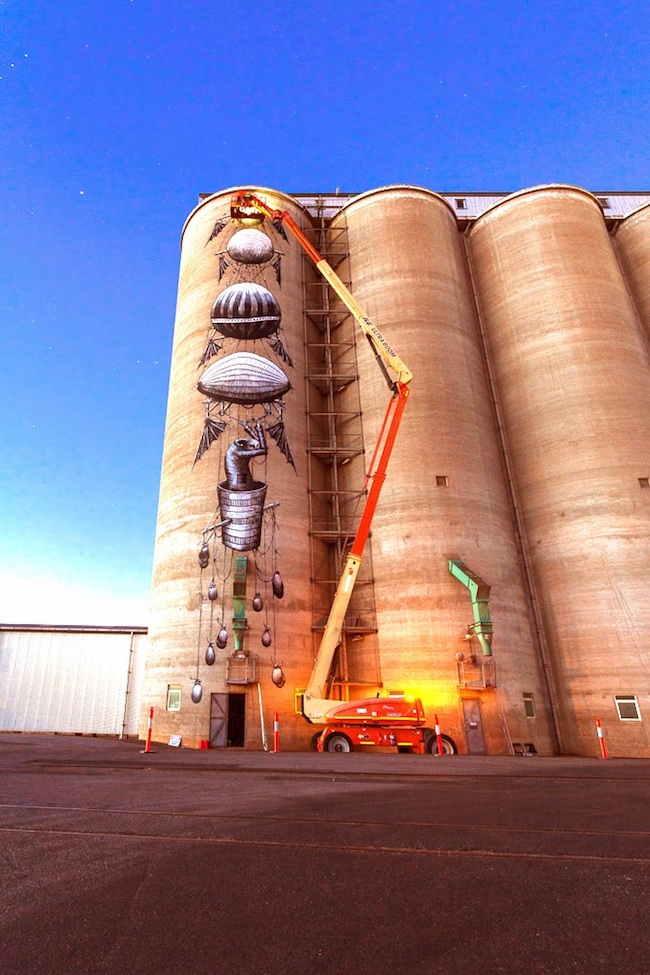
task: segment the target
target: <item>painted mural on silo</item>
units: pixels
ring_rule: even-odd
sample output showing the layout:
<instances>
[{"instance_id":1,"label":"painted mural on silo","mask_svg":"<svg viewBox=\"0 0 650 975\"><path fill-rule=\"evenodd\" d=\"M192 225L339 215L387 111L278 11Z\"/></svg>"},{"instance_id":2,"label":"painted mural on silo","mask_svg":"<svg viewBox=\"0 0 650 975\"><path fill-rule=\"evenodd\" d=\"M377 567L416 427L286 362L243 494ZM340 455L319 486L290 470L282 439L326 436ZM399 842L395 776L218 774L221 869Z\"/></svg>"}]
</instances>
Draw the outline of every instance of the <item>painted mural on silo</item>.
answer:
<instances>
[{"instance_id":1,"label":"painted mural on silo","mask_svg":"<svg viewBox=\"0 0 650 975\"><path fill-rule=\"evenodd\" d=\"M230 216L232 190L203 199L184 227L154 565L150 630L150 649L145 680L145 705L156 705L155 734L163 738L176 731L188 745L266 747L271 731L270 718L276 710L282 715L286 742L304 739L304 723L294 713L293 690L285 686L287 671L296 683L304 682L311 658L309 582L303 568L309 562L307 501L304 480L305 429L302 256L274 223L264 218L243 221ZM294 202L273 191L260 190L276 206L290 207L297 222L308 219ZM179 688L180 710L170 711L165 698L170 687Z\"/></svg>"},{"instance_id":2,"label":"painted mural on silo","mask_svg":"<svg viewBox=\"0 0 650 975\"><path fill-rule=\"evenodd\" d=\"M271 271L276 286L280 286L282 253L269 235L278 229L239 228L240 220L217 219L206 245L217 244L231 230L225 248L216 251L220 284L235 279L216 295L211 311L211 322L199 365L203 369L196 387L204 397L205 423L194 462L200 461L213 444L218 455L217 506L203 530L198 560L210 607L207 624L205 664L211 666L216 662L215 644L220 651L228 647L229 633L226 618L226 581L233 576L236 552L252 554L255 592L250 606L264 617L260 643L266 649L273 645L274 602L284 596L284 585L278 564L277 521L276 512L280 502L267 502L268 476L267 469L268 439L278 447L288 463L295 469L284 422L285 398L292 385L282 366L253 350L261 343L286 366L294 367L285 339L280 336L282 316L278 298L262 283ZM235 652L244 652L242 630L233 616ZM201 679L197 670L192 699L198 704L202 695ZM285 683L281 666L274 657L272 663L276 683Z\"/></svg>"}]
</instances>

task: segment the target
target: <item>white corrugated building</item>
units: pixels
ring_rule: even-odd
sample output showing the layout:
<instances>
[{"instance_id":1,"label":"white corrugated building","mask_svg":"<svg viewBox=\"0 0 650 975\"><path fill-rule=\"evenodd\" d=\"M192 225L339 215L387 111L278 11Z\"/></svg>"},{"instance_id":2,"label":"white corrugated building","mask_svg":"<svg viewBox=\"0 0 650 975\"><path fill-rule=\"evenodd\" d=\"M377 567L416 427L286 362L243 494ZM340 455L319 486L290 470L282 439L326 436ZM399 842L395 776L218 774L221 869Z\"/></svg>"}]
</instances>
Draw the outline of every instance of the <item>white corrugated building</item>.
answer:
<instances>
[{"instance_id":1,"label":"white corrugated building","mask_svg":"<svg viewBox=\"0 0 650 975\"><path fill-rule=\"evenodd\" d=\"M147 640L147 627L35 625L0 625L0 731L90 734L125 737L137 736L141 704L141 689Z\"/></svg>"}]
</instances>

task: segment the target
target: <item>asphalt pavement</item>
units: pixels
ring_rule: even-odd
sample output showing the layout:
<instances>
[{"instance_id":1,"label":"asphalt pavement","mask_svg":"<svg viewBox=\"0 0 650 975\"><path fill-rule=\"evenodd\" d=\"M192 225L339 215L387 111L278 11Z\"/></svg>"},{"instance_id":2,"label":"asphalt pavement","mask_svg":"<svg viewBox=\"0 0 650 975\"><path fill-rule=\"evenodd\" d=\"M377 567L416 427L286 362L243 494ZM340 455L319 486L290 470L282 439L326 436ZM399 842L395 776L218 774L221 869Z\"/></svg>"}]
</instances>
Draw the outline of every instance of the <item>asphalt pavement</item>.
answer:
<instances>
[{"instance_id":1,"label":"asphalt pavement","mask_svg":"<svg viewBox=\"0 0 650 975\"><path fill-rule=\"evenodd\" d=\"M284 975L419 974L595 975L623 971L630 975L650 975L648 890L650 874L648 803L650 764L642 760L288 753L177 749L158 743L145 755L142 743L70 736L0 734L0 860L2 883L0 975L204 975Z\"/></svg>"}]
</instances>

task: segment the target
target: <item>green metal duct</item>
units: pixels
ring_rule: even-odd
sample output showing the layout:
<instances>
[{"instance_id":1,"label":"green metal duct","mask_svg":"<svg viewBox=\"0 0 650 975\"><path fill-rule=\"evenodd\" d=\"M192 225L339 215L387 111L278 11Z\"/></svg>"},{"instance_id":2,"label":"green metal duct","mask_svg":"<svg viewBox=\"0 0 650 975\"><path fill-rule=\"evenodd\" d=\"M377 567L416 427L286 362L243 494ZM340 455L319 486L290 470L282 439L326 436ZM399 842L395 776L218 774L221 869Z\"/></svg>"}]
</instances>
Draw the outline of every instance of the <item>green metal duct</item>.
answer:
<instances>
[{"instance_id":1,"label":"green metal duct","mask_svg":"<svg viewBox=\"0 0 650 975\"><path fill-rule=\"evenodd\" d=\"M451 574L456 578L469 590L471 599L474 621L471 628L479 640L484 656L492 656L491 647L493 628L488 606L490 591L491 587L475 574L461 560L448 560L448 567Z\"/></svg>"},{"instance_id":2,"label":"green metal duct","mask_svg":"<svg viewBox=\"0 0 650 975\"><path fill-rule=\"evenodd\" d=\"M234 564L233 589L233 620L234 654L244 654L244 637L248 626L246 618L246 590L248 561L247 556L235 557Z\"/></svg>"}]
</instances>

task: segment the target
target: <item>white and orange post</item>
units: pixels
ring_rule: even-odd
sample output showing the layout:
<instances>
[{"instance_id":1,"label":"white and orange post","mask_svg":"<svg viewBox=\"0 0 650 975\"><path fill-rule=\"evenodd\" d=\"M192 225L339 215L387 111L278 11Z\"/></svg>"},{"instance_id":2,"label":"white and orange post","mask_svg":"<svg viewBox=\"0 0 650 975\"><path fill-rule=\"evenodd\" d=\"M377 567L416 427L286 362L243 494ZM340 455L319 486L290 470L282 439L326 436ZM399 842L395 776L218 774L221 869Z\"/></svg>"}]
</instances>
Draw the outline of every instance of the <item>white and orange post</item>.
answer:
<instances>
[{"instance_id":1,"label":"white and orange post","mask_svg":"<svg viewBox=\"0 0 650 975\"><path fill-rule=\"evenodd\" d=\"M444 756L444 749L441 731L437 713L434 715L435 727L435 732L437 743L437 749L440 756Z\"/></svg>"},{"instance_id":2,"label":"white and orange post","mask_svg":"<svg viewBox=\"0 0 650 975\"><path fill-rule=\"evenodd\" d=\"M276 709L274 716L274 752L276 753L280 751L279 721L279 713Z\"/></svg>"},{"instance_id":3,"label":"white and orange post","mask_svg":"<svg viewBox=\"0 0 650 975\"><path fill-rule=\"evenodd\" d=\"M142 753L146 754L151 752L151 744L153 724L154 708L152 705L149 710L147 733L146 745Z\"/></svg>"},{"instance_id":4,"label":"white and orange post","mask_svg":"<svg viewBox=\"0 0 650 975\"><path fill-rule=\"evenodd\" d=\"M607 752L601 720L597 717L596 722L597 735L600 747L601 756L603 759L607 759Z\"/></svg>"}]
</instances>

